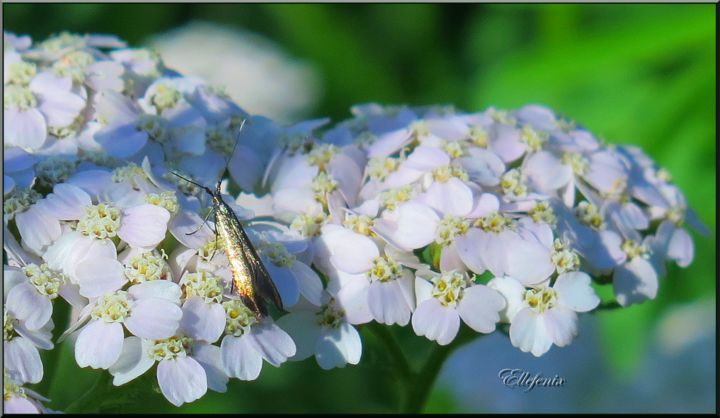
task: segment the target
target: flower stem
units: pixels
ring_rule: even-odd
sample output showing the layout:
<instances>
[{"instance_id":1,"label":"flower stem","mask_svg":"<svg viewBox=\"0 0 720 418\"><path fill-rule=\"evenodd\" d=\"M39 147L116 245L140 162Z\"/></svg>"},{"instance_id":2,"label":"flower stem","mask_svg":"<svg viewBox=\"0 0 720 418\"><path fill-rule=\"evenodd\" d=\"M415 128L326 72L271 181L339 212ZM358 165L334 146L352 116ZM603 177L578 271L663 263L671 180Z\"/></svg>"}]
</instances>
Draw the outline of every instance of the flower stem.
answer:
<instances>
[{"instance_id":1,"label":"flower stem","mask_svg":"<svg viewBox=\"0 0 720 418\"><path fill-rule=\"evenodd\" d=\"M412 369L397 340L390 330L385 325L374 322L369 324L369 328L374 335L385 345L397 368L397 372L402 379L407 381L411 379L415 374Z\"/></svg>"},{"instance_id":2,"label":"flower stem","mask_svg":"<svg viewBox=\"0 0 720 418\"><path fill-rule=\"evenodd\" d=\"M458 335L451 344L443 346L439 345L435 345L424 366L421 371L413 381L409 382L408 390L401 410L406 413L420 413L425 406L427 399L441 369L445 361L454 350L481 335L476 333L464 325Z\"/></svg>"},{"instance_id":3,"label":"flower stem","mask_svg":"<svg viewBox=\"0 0 720 418\"><path fill-rule=\"evenodd\" d=\"M92 412L97 413L101 404L106 399L103 395L107 392L111 379L111 375L105 370L100 371L99 375L92 387L85 392L86 393L73 402L65 409L64 413L88 413Z\"/></svg>"}]
</instances>

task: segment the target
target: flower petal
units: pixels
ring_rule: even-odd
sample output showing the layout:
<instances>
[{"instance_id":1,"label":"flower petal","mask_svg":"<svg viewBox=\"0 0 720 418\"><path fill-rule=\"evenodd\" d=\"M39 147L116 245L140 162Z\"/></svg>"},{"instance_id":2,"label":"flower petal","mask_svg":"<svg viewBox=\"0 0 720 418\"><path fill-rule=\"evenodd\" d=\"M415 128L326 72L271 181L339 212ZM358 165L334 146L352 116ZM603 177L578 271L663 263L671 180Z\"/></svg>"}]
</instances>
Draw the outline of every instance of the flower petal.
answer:
<instances>
[{"instance_id":1,"label":"flower petal","mask_svg":"<svg viewBox=\"0 0 720 418\"><path fill-rule=\"evenodd\" d=\"M8 146L16 146L24 150L33 151L41 148L47 137L47 127L44 116L36 109L30 109L26 111L17 111L4 109L4 143Z\"/></svg>"},{"instance_id":2,"label":"flower petal","mask_svg":"<svg viewBox=\"0 0 720 418\"><path fill-rule=\"evenodd\" d=\"M512 345L524 352L531 352L534 356L539 357L548 351L552 345L553 341L549 332L546 328L545 323L541 315L528 308L518 311L512 321L510 328L510 337Z\"/></svg>"},{"instance_id":3,"label":"flower petal","mask_svg":"<svg viewBox=\"0 0 720 418\"><path fill-rule=\"evenodd\" d=\"M587 312L596 308L599 304L600 300L591 285L591 279L589 275L583 272L569 272L558 276L553 287L557 294L558 300L558 305L564 306L577 312Z\"/></svg>"},{"instance_id":4,"label":"flower petal","mask_svg":"<svg viewBox=\"0 0 720 418\"><path fill-rule=\"evenodd\" d=\"M613 277L613 285L616 298L618 302L621 306L628 306L634 303L642 302L648 299L654 299L657 294L658 288L658 279L657 274L648 261L640 257L635 257L628 262L616 268Z\"/></svg>"},{"instance_id":5,"label":"flower petal","mask_svg":"<svg viewBox=\"0 0 720 418\"><path fill-rule=\"evenodd\" d=\"M221 304L215 303L207 303L199 297L195 296L187 299L184 303L182 309L182 313L181 328L185 334L196 340L203 340L212 343L219 339L225 327L225 312Z\"/></svg>"},{"instance_id":6,"label":"flower petal","mask_svg":"<svg viewBox=\"0 0 720 418\"><path fill-rule=\"evenodd\" d=\"M278 367L289 358L295 355L296 351L295 344L290 336L278 326L270 320L266 320L252 327L250 335L257 351L267 362L276 367Z\"/></svg>"},{"instance_id":7,"label":"flower petal","mask_svg":"<svg viewBox=\"0 0 720 418\"><path fill-rule=\"evenodd\" d=\"M14 287L9 291L5 307L17 320L23 321L27 329L34 330L41 328L47 323L51 316L53 311L52 304L49 298L40 294L31 283L25 282Z\"/></svg>"},{"instance_id":8,"label":"flower petal","mask_svg":"<svg viewBox=\"0 0 720 418\"><path fill-rule=\"evenodd\" d=\"M250 335L246 334L237 338L229 335L223 338L221 345L222 355L222 361L225 372L229 377L235 377L241 380L255 380L259 375L262 368L262 355L257 351Z\"/></svg>"},{"instance_id":9,"label":"flower petal","mask_svg":"<svg viewBox=\"0 0 720 418\"><path fill-rule=\"evenodd\" d=\"M32 383L37 383L41 381L43 376L43 366L37 348L27 340L21 337L16 337L11 340L3 342L3 352L4 366L8 371L13 379L19 382L23 383L27 382Z\"/></svg>"},{"instance_id":10,"label":"flower petal","mask_svg":"<svg viewBox=\"0 0 720 418\"><path fill-rule=\"evenodd\" d=\"M129 208L124 211L121 227L118 231L118 236L124 241L134 247L147 248L153 248L164 239L167 229L167 224L170 219L170 213L164 208L150 204L145 204Z\"/></svg>"},{"instance_id":11,"label":"flower petal","mask_svg":"<svg viewBox=\"0 0 720 418\"><path fill-rule=\"evenodd\" d=\"M122 385L140 376L152 367L155 361L147 355L145 346L140 338L133 336L124 339L122 350L118 359L108 370L114 376L113 381L113 385L118 386Z\"/></svg>"},{"instance_id":12,"label":"flower petal","mask_svg":"<svg viewBox=\"0 0 720 418\"><path fill-rule=\"evenodd\" d=\"M77 280L80 287L80 294L83 296L93 298L120 289L127 280L124 274L124 268L122 264L115 259L102 257L81 261L77 266L75 271L77 276Z\"/></svg>"},{"instance_id":13,"label":"flower petal","mask_svg":"<svg viewBox=\"0 0 720 418\"><path fill-rule=\"evenodd\" d=\"M341 368L348 364L357 364L360 360L362 352L362 344L359 333L353 326L347 323L341 323L338 328L328 329L324 329L317 342L316 349L316 360L318 364L322 369L327 370L338 367Z\"/></svg>"},{"instance_id":14,"label":"flower petal","mask_svg":"<svg viewBox=\"0 0 720 418\"><path fill-rule=\"evenodd\" d=\"M296 312L287 314L277 320L277 324L290 335L294 342L296 347L295 355L292 358L292 360L303 360L313 355L316 342L319 336L320 329L316 322L315 314L311 312Z\"/></svg>"},{"instance_id":15,"label":"flower petal","mask_svg":"<svg viewBox=\"0 0 720 418\"><path fill-rule=\"evenodd\" d=\"M195 343L192 348L192 356L203 368L206 374L208 388L216 392L225 393L227 389L228 376L224 373L222 362L222 352L220 347L204 343Z\"/></svg>"},{"instance_id":16,"label":"flower petal","mask_svg":"<svg viewBox=\"0 0 720 418\"><path fill-rule=\"evenodd\" d=\"M131 286L128 290L130 296L137 300L149 298L159 298L175 304L179 304L182 290L176 283L166 280L152 280Z\"/></svg>"},{"instance_id":17,"label":"flower petal","mask_svg":"<svg viewBox=\"0 0 720 418\"><path fill-rule=\"evenodd\" d=\"M65 183L54 185L53 193L49 194L42 202L45 209L57 219L62 220L79 220L84 214L84 209L92 204L92 200L88 194L80 188L71 184Z\"/></svg>"},{"instance_id":18,"label":"flower petal","mask_svg":"<svg viewBox=\"0 0 720 418\"><path fill-rule=\"evenodd\" d=\"M124 340L122 324L118 323L107 323L101 320L96 320L91 322L82 329L75 343L75 357L77 364L81 367L87 367L107 369L113 365L118 359L121 353Z\"/></svg>"},{"instance_id":19,"label":"flower petal","mask_svg":"<svg viewBox=\"0 0 720 418\"><path fill-rule=\"evenodd\" d=\"M406 250L410 250L420 248L429 244L435 240L436 230L437 225L440 219L437 213L428 206L420 203L413 202L409 202L397 207L398 214L397 229L394 234L394 240Z\"/></svg>"},{"instance_id":20,"label":"flower petal","mask_svg":"<svg viewBox=\"0 0 720 418\"><path fill-rule=\"evenodd\" d=\"M505 300L501 294L495 290L487 286L481 285L474 285L464 290L462 299L458 305L457 309L458 313L464 322L471 328L478 332L489 333L494 331L497 323L500 319L500 312L505 308L506 304Z\"/></svg>"},{"instance_id":21,"label":"flower petal","mask_svg":"<svg viewBox=\"0 0 720 418\"><path fill-rule=\"evenodd\" d=\"M207 392L207 377L203 368L197 361L190 357L178 357L172 360L164 360L159 362L157 370L157 375L158 383L163 394L173 405L179 406L187 402L191 402L200 398Z\"/></svg>"},{"instance_id":22,"label":"flower petal","mask_svg":"<svg viewBox=\"0 0 720 418\"><path fill-rule=\"evenodd\" d=\"M413 329L417 335L436 341L441 345L447 345L455 338L459 330L460 324L460 317L455 309L443 306L440 303L437 299L432 298L419 303L412 317L412 321Z\"/></svg>"},{"instance_id":23,"label":"flower petal","mask_svg":"<svg viewBox=\"0 0 720 418\"><path fill-rule=\"evenodd\" d=\"M58 221L40 205L36 204L27 209L25 212L20 213L15 216L15 221L23 241L30 249L38 253L42 253L45 246L49 245L60 237L61 233L61 227Z\"/></svg>"},{"instance_id":24,"label":"flower petal","mask_svg":"<svg viewBox=\"0 0 720 418\"><path fill-rule=\"evenodd\" d=\"M161 339L168 338L174 335L180 325L180 321L183 316L183 310L175 304L164 299L156 298L148 298L135 301L131 307L131 315L125 319L125 325L130 332L138 337L150 339ZM223 316L223 326L224 324L224 314Z\"/></svg>"},{"instance_id":25,"label":"flower petal","mask_svg":"<svg viewBox=\"0 0 720 418\"><path fill-rule=\"evenodd\" d=\"M411 290L413 282L411 278L400 278L402 279L393 280L386 282L375 282L370 285L367 296L370 310L375 320L381 323L388 325L397 324L403 326L407 325L410 320L413 307L409 304L405 296L407 290L402 287L410 286Z\"/></svg>"}]
</instances>

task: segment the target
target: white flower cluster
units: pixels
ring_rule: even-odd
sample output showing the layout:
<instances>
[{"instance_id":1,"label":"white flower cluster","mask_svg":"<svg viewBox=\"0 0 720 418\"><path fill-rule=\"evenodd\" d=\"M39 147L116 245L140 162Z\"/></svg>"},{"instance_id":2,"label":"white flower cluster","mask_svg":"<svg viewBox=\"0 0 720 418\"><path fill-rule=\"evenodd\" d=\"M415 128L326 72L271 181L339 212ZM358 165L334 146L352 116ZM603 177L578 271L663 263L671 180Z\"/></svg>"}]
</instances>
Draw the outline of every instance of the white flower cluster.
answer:
<instances>
[{"instance_id":1,"label":"white flower cluster","mask_svg":"<svg viewBox=\"0 0 720 418\"><path fill-rule=\"evenodd\" d=\"M374 321L404 326L411 323L415 332L445 346L457 336L461 321L479 333L494 332L497 322L508 322L511 344L538 357L553 345L566 346L577 333L577 313L591 311L601 303L590 282L612 283L617 303L622 307L654 298L668 259L685 268L693 258L693 242L684 227L685 221L700 231L704 230L665 170L659 168L638 147L605 145L586 130L540 106L527 106L511 113L492 109L478 113L463 113L447 108L382 107L374 104L354 107L355 117L328 129L316 130L302 142L289 144L270 166L268 174L276 218L285 220L297 234L312 239L314 250L313 266L328 278L322 310L334 309L333 325L344 328L347 344L342 361L355 362L360 349L356 333L346 326ZM308 334L294 312L285 317L292 335Z\"/></svg>"},{"instance_id":2,"label":"white flower cluster","mask_svg":"<svg viewBox=\"0 0 720 418\"><path fill-rule=\"evenodd\" d=\"M274 366L314 356L321 369L359 363L363 348L357 325L372 322L412 326L416 333L445 346L457 336L462 322L479 333L492 333L499 322L508 322L512 344L539 357L554 345L567 346L577 333L577 312L593 311L600 302L590 282L613 283L618 304L624 306L654 297L667 259L686 267L693 258L693 246L683 222L702 228L667 175L637 148L603 145L588 132L540 107L532 105L510 113L493 110L468 115L443 108L387 108L368 104L354 109L355 117L327 129L327 119L305 121L285 128L266 118L246 114L218 90L164 68L158 56L145 49L128 49L115 37L61 34L35 45L29 38L5 34L4 129L4 321L5 411L43 412L45 399L21 385L42 381L43 367L38 350L53 350L53 305L59 297L73 307L75 320L60 338L71 337L78 366L109 370L115 385L122 385L153 369L162 393L174 406L199 399L209 389L224 393L228 379L255 380L266 362ZM207 216L212 206L202 189L171 174L172 170L210 187L223 175L227 164L230 180L223 183L223 197L245 226L289 313L260 317L243 304L232 284L230 261ZM226 192L237 189L245 191L236 199Z\"/></svg>"}]
</instances>

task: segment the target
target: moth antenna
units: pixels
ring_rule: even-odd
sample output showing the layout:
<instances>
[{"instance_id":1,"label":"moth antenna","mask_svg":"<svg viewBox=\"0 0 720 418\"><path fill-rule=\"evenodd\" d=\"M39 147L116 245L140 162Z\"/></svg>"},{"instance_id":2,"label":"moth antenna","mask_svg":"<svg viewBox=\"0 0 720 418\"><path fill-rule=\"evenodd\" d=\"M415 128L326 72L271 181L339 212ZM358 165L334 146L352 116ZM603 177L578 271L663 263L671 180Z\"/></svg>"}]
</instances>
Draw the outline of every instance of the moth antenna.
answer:
<instances>
[{"instance_id":1,"label":"moth antenna","mask_svg":"<svg viewBox=\"0 0 720 418\"><path fill-rule=\"evenodd\" d=\"M207 192L212 195L212 190L205 186L196 182L185 177L172 170L169 171L169 172L182 179L203 189Z\"/></svg>"},{"instance_id":2,"label":"moth antenna","mask_svg":"<svg viewBox=\"0 0 720 418\"><path fill-rule=\"evenodd\" d=\"M230 154L226 159L226 162L225 167L222 173L221 174L221 179L223 173L228 170L230 160L231 160L234 154L239 141L239 135L242 131L247 120L247 118L243 118L240 126L238 131L238 135L235 142L233 146L233 148ZM218 180L218 184L219 184L221 180L222 179Z\"/></svg>"}]
</instances>

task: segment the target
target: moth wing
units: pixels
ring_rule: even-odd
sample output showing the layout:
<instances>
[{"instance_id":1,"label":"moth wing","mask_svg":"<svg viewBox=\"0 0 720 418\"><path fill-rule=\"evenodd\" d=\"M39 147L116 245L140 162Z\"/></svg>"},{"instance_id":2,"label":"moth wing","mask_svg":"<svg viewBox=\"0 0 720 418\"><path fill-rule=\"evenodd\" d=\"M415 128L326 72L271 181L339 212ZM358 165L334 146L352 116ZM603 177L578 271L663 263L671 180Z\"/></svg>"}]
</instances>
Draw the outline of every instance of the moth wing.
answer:
<instances>
[{"instance_id":1,"label":"moth wing","mask_svg":"<svg viewBox=\"0 0 720 418\"><path fill-rule=\"evenodd\" d=\"M239 231L246 262L248 264L251 275L251 279L253 287L257 292L259 298L272 301L278 309L283 310L283 306L281 298L277 289L274 283L243 228L240 225ZM263 303L262 299L255 302L257 306L261 306Z\"/></svg>"}]
</instances>

